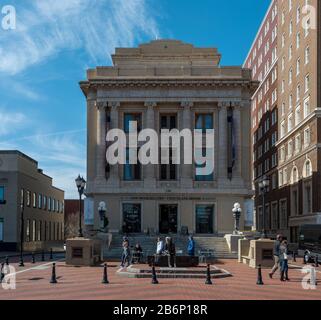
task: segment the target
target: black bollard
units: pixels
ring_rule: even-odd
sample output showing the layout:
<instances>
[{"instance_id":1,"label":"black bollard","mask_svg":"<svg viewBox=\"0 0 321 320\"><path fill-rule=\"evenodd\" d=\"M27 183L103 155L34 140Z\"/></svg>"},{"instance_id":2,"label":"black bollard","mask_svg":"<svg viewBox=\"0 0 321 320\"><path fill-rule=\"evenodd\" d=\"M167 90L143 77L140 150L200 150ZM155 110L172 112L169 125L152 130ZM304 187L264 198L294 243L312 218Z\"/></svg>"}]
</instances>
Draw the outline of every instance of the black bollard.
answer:
<instances>
[{"instance_id":1,"label":"black bollard","mask_svg":"<svg viewBox=\"0 0 321 320\"><path fill-rule=\"evenodd\" d=\"M32 264L35 264L35 255L32 251Z\"/></svg>"},{"instance_id":2,"label":"black bollard","mask_svg":"<svg viewBox=\"0 0 321 320\"><path fill-rule=\"evenodd\" d=\"M5 259L5 263L8 267L9 263L9 258L7 255Z\"/></svg>"},{"instance_id":3,"label":"black bollard","mask_svg":"<svg viewBox=\"0 0 321 320\"><path fill-rule=\"evenodd\" d=\"M50 260L53 260L53 251L51 247L50 252Z\"/></svg>"},{"instance_id":4,"label":"black bollard","mask_svg":"<svg viewBox=\"0 0 321 320\"><path fill-rule=\"evenodd\" d=\"M293 252L293 262L296 262L296 254L297 253Z\"/></svg>"},{"instance_id":5,"label":"black bollard","mask_svg":"<svg viewBox=\"0 0 321 320\"><path fill-rule=\"evenodd\" d=\"M155 267L155 265L153 265L152 268L152 284L159 284L159 281L158 283Z\"/></svg>"},{"instance_id":6,"label":"black bollard","mask_svg":"<svg viewBox=\"0 0 321 320\"><path fill-rule=\"evenodd\" d=\"M315 257L315 267L319 267L318 256L317 254Z\"/></svg>"},{"instance_id":7,"label":"black bollard","mask_svg":"<svg viewBox=\"0 0 321 320\"><path fill-rule=\"evenodd\" d=\"M103 277L102 284L109 284L107 273L107 265L106 263L104 264Z\"/></svg>"},{"instance_id":8,"label":"black bollard","mask_svg":"<svg viewBox=\"0 0 321 320\"><path fill-rule=\"evenodd\" d=\"M0 283L2 283L3 278L4 280L5 274L3 273L4 263L1 263L0 279Z\"/></svg>"},{"instance_id":9,"label":"black bollard","mask_svg":"<svg viewBox=\"0 0 321 320\"><path fill-rule=\"evenodd\" d=\"M50 282L51 284L55 284L57 283L56 274L56 265L57 264L53 263L52 268L52 273Z\"/></svg>"},{"instance_id":10,"label":"black bollard","mask_svg":"<svg viewBox=\"0 0 321 320\"><path fill-rule=\"evenodd\" d=\"M45 257L44 250L42 250L41 261L45 261Z\"/></svg>"},{"instance_id":11,"label":"black bollard","mask_svg":"<svg viewBox=\"0 0 321 320\"><path fill-rule=\"evenodd\" d=\"M264 285L262 277L262 274L261 265L258 265L258 270L257 281L257 285Z\"/></svg>"},{"instance_id":12,"label":"black bollard","mask_svg":"<svg viewBox=\"0 0 321 320\"><path fill-rule=\"evenodd\" d=\"M211 285L213 284L211 279L210 264L208 264L207 267L207 275L205 284L207 285Z\"/></svg>"}]
</instances>

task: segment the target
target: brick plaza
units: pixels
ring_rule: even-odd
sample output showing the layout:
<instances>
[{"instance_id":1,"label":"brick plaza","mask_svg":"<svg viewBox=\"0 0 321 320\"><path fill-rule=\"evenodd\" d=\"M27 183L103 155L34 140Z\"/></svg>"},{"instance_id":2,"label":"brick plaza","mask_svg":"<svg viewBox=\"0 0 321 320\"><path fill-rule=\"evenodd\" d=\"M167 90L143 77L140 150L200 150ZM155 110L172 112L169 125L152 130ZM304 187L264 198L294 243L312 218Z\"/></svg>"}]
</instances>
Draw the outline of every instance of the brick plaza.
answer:
<instances>
[{"instance_id":1,"label":"brick plaza","mask_svg":"<svg viewBox=\"0 0 321 320\"><path fill-rule=\"evenodd\" d=\"M57 261L57 284L53 285L49 283L51 276L51 262L38 262L34 265L27 261L25 268L19 269L16 263L11 264L17 268L16 281L16 290L5 290L0 287L0 300L155 300L279 300L321 300L321 285L317 286L315 290L303 290L301 283L304 276L299 268L302 267L299 260L295 269L291 268L289 273L291 281L282 283L276 274L273 280L269 278L267 269L262 271L263 275L264 286L256 286L257 271L237 262L237 260L221 260L215 265L232 273L233 277L218 279L213 279L213 286L205 285L205 279L159 279L159 285L151 285L151 279L137 279L121 277L116 273L119 268L118 263L110 261L108 269L108 276L110 284L106 285L101 284L103 273L103 266L91 267L80 267L66 266L63 261ZM318 268L317 277L321 281L320 267Z\"/></svg>"}]
</instances>

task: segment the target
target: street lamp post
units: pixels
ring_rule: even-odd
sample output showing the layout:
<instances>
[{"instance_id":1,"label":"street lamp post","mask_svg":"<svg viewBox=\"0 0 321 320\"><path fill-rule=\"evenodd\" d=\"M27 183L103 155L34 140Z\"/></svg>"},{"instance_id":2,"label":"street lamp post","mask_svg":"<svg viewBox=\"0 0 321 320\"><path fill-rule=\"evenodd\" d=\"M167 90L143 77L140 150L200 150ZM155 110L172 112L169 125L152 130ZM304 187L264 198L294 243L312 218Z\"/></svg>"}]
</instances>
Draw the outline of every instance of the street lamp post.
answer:
<instances>
[{"instance_id":1,"label":"street lamp post","mask_svg":"<svg viewBox=\"0 0 321 320\"><path fill-rule=\"evenodd\" d=\"M268 191L269 184L270 182L269 180L265 175L259 183L259 187L262 193L262 231L261 237L262 239L266 239L267 235L266 236L265 223L265 195Z\"/></svg>"},{"instance_id":2,"label":"street lamp post","mask_svg":"<svg viewBox=\"0 0 321 320\"><path fill-rule=\"evenodd\" d=\"M242 211L241 206L239 203L235 203L233 209L232 209L234 220L234 229L233 233L234 235L238 235L239 233L239 226L241 214Z\"/></svg>"},{"instance_id":3,"label":"street lamp post","mask_svg":"<svg viewBox=\"0 0 321 320\"><path fill-rule=\"evenodd\" d=\"M19 267L24 267L23 252L24 233L24 192L22 189L21 193L20 204L21 214L20 219L21 217L20 228L20 260Z\"/></svg>"},{"instance_id":4,"label":"street lamp post","mask_svg":"<svg viewBox=\"0 0 321 320\"><path fill-rule=\"evenodd\" d=\"M80 174L75 180L79 195L79 234L78 236L82 238L83 237L82 226L82 205L81 207L82 195L83 195L86 184L86 182L82 176L81 178Z\"/></svg>"}]
</instances>

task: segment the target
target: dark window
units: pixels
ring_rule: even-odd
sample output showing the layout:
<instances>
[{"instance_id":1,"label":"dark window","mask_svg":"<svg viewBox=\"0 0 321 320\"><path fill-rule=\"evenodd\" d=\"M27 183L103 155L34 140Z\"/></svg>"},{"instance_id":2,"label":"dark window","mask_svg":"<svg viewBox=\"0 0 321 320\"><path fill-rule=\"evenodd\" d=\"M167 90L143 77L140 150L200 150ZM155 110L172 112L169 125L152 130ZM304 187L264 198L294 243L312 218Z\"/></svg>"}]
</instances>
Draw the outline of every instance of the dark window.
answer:
<instances>
[{"instance_id":1,"label":"dark window","mask_svg":"<svg viewBox=\"0 0 321 320\"><path fill-rule=\"evenodd\" d=\"M177 116L174 114L170 115L161 115L160 118L160 129L167 129L171 130L177 128Z\"/></svg>"},{"instance_id":2,"label":"dark window","mask_svg":"<svg viewBox=\"0 0 321 320\"><path fill-rule=\"evenodd\" d=\"M124 129L125 133L129 133L130 131L130 122L137 122L137 129L138 133L140 131L142 127L142 123L141 118L142 120L141 114L137 113L125 113L124 116Z\"/></svg>"},{"instance_id":3,"label":"dark window","mask_svg":"<svg viewBox=\"0 0 321 320\"><path fill-rule=\"evenodd\" d=\"M127 181L141 180L141 165L139 162L139 160L137 164L131 164L129 163L130 157L130 152L136 152L136 150L127 148L126 151L126 163L124 166L124 180Z\"/></svg>"},{"instance_id":4,"label":"dark window","mask_svg":"<svg viewBox=\"0 0 321 320\"><path fill-rule=\"evenodd\" d=\"M2 186L0 186L0 204L4 204L5 202L5 188Z\"/></svg>"},{"instance_id":5,"label":"dark window","mask_svg":"<svg viewBox=\"0 0 321 320\"><path fill-rule=\"evenodd\" d=\"M38 196L38 208L41 209L42 207L42 196L40 193Z\"/></svg>"},{"instance_id":6,"label":"dark window","mask_svg":"<svg viewBox=\"0 0 321 320\"><path fill-rule=\"evenodd\" d=\"M30 191L27 191L27 195L26 204L29 208L31 204L31 195Z\"/></svg>"},{"instance_id":7,"label":"dark window","mask_svg":"<svg viewBox=\"0 0 321 320\"><path fill-rule=\"evenodd\" d=\"M209 234L213 233L213 225L214 217L213 219L214 211L214 206L212 205L197 205L196 208L196 233L203 234Z\"/></svg>"},{"instance_id":8,"label":"dark window","mask_svg":"<svg viewBox=\"0 0 321 320\"><path fill-rule=\"evenodd\" d=\"M160 180L176 180L177 178L177 165L173 163L173 149L171 148L167 149L161 149L160 153L162 159L162 154L163 154L169 151L169 164L161 164L160 167Z\"/></svg>"},{"instance_id":9,"label":"dark window","mask_svg":"<svg viewBox=\"0 0 321 320\"><path fill-rule=\"evenodd\" d=\"M31 220L27 219L26 224L26 242L30 242L30 221Z\"/></svg>"}]
</instances>

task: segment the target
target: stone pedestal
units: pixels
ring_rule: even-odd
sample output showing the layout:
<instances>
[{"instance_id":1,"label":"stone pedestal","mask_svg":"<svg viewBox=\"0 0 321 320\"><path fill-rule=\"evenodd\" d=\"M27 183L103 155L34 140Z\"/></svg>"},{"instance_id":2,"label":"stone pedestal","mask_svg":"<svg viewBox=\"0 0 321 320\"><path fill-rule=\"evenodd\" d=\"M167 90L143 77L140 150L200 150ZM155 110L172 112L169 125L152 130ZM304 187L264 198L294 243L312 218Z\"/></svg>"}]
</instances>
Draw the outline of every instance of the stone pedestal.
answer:
<instances>
[{"instance_id":1,"label":"stone pedestal","mask_svg":"<svg viewBox=\"0 0 321 320\"><path fill-rule=\"evenodd\" d=\"M238 251L238 243L240 239L245 238L241 235L233 234L226 234L224 238L226 239L229 249L231 253L237 253Z\"/></svg>"},{"instance_id":2,"label":"stone pedestal","mask_svg":"<svg viewBox=\"0 0 321 320\"><path fill-rule=\"evenodd\" d=\"M100 257L101 247L100 241L90 239L82 238L75 238L66 240L66 265L88 266L92 266L101 261Z\"/></svg>"}]
</instances>

